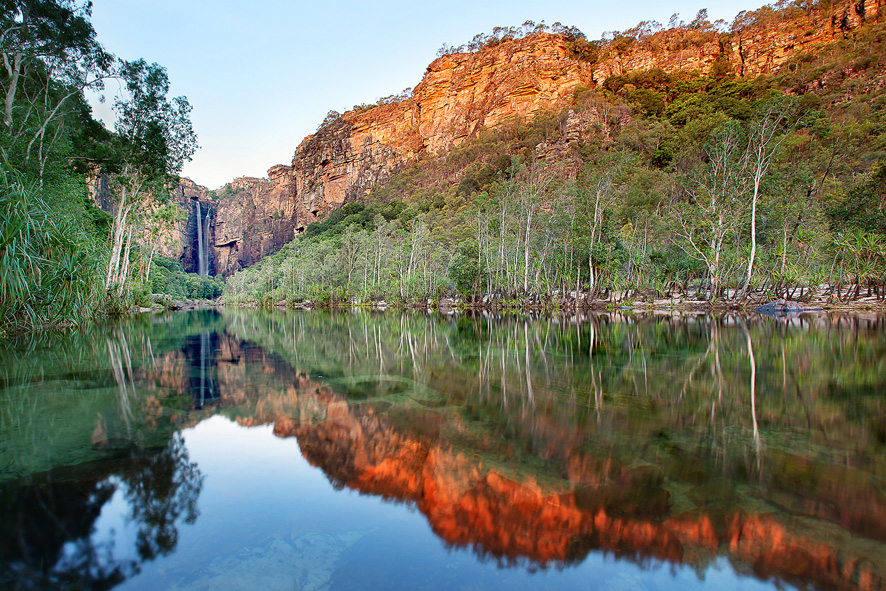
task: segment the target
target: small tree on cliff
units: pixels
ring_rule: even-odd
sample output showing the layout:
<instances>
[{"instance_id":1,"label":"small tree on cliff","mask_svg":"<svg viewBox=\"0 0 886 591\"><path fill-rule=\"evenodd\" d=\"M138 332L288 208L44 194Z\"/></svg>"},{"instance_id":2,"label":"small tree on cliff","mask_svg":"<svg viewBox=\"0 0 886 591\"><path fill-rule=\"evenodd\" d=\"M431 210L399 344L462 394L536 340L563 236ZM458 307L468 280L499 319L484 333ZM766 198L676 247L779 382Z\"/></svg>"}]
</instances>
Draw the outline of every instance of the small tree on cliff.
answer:
<instances>
[{"instance_id":1,"label":"small tree on cliff","mask_svg":"<svg viewBox=\"0 0 886 591\"><path fill-rule=\"evenodd\" d=\"M185 97L168 98L169 82L165 69L156 64L148 64L143 60L121 64L121 74L126 83L127 96L115 99L115 107L118 117L115 128L119 160L115 179L117 187L117 205L114 216L111 250L105 287L110 295L120 297L124 295L130 271L129 258L134 232L140 225L142 214L153 209L145 206L148 200L162 200L167 193L167 187L175 181L184 163L189 160L198 146L189 116L191 107Z\"/></svg>"}]
</instances>

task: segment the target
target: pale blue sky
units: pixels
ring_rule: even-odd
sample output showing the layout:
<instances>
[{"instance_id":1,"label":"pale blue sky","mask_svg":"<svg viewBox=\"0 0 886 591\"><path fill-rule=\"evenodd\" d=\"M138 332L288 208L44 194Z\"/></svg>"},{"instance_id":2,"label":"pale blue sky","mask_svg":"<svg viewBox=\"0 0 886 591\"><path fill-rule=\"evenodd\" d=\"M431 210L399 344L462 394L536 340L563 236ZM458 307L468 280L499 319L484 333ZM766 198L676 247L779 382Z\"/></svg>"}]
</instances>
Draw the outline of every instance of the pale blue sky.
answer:
<instances>
[{"instance_id":1,"label":"pale blue sky","mask_svg":"<svg viewBox=\"0 0 886 591\"><path fill-rule=\"evenodd\" d=\"M542 2L522 0L497 1L457 0L435 3L407 0L364 2L327 1L299 2L280 0L94 0L93 20L100 41L108 50L125 59L145 58L167 67L174 95L186 95L193 106L192 118L201 148L184 170L184 175L213 189L239 176L264 176L271 165L290 164L294 150L331 109L343 111L358 103L371 102L417 84L443 42L456 46L470 40L477 32L489 33L494 26L517 26L528 20L577 26L591 39L599 38L604 31L628 29L642 20L656 20L665 24L675 11L688 23L700 8L707 8L711 21L720 18L731 21L740 10L752 10L763 4L758 0L713 3L700 0L611 2L599 0ZM111 124L107 104L96 106L96 114ZM112 82L105 93L112 95L118 85Z\"/></svg>"}]
</instances>

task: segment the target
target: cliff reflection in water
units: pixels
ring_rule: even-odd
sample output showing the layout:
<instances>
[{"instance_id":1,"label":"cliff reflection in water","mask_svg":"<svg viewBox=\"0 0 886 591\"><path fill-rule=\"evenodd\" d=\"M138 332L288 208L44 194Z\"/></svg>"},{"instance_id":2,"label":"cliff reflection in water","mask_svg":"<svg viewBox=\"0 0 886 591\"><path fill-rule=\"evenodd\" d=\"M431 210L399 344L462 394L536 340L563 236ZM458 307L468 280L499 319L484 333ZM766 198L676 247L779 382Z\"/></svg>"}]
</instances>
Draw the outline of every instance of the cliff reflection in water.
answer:
<instances>
[{"instance_id":1,"label":"cliff reflection in water","mask_svg":"<svg viewBox=\"0 0 886 591\"><path fill-rule=\"evenodd\" d=\"M328 314L226 310L182 315L114 331L97 342L111 368L106 405L86 416L70 439L92 441L68 466L42 472L38 458L62 453L28 449L28 425L50 420L23 404L4 433L21 433L22 440L3 440L15 454L3 463L33 467L3 489L2 563L36 581L40 564L55 565L52 576L77 580L101 573L95 588L107 587L138 570L138 563L173 551L182 523L195 523L203 477L176 433L214 414L223 414L243 426L271 425L278 438L296 437L302 455L338 488L347 488L414 506L447 545L471 548L480 558L523 568L573 565L601 550L642 566L663 562L693 566L701 576L723 556L738 573L820 588L885 589L886 581L886 411L881 393L886 383L886 327L882 319L823 317L794 320L796 326L737 316L714 318L635 318L611 314L580 319L443 318L423 315ZM128 562L104 563L88 532L113 494L122 494L138 531L137 556ZM24 384L47 383L50 377L32 364L15 379ZM92 373L67 368L63 379Z\"/></svg>"},{"instance_id":2,"label":"cliff reflection in water","mask_svg":"<svg viewBox=\"0 0 886 591\"><path fill-rule=\"evenodd\" d=\"M205 477L192 460L175 423L187 420L177 411L171 412L160 403L187 397L200 404L205 398L211 362L209 349L194 346L194 337L180 335L181 324L131 322L108 328L97 327L49 342L38 340L0 355L4 379L0 386L0 526L0 587L20 589L110 589L139 572L143 563L176 551L181 525L195 523L199 514L197 503ZM112 506L126 508L120 516L126 531L96 531L102 513ZM220 321L218 313L189 318L191 324Z\"/></svg>"},{"instance_id":3,"label":"cliff reflection in water","mask_svg":"<svg viewBox=\"0 0 886 591\"><path fill-rule=\"evenodd\" d=\"M217 333L205 331L197 335L188 337L183 351L187 359L188 365L191 369L189 384L189 391L196 408L200 408L218 398L218 392L216 384L217 376L216 350L218 346L219 337Z\"/></svg>"},{"instance_id":4,"label":"cliff reflection in water","mask_svg":"<svg viewBox=\"0 0 886 591\"><path fill-rule=\"evenodd\" d=\"M249 339L307 373L294 383L299 412L253 412L247 422L274 421L276 435L296 437L306 459L323 470L335 485L414 504L441 538L507 564L580 562L590 551L603 550L642 564L651 559L694 565L701 575L718 556L727 556L737 571L796 583L838 588L884 588L886 512L882 385L886 376L883 320L819 318L798 329L741 318L634 319L615 316L593 317L586 322L465 319L446 321L420 316L384 317L307 314L242 315L226 312L229 332ZM256 410L272 407L270 401L256 404ZM327 388L307 379L318 375Z\"/></svg>"}]
</instances>

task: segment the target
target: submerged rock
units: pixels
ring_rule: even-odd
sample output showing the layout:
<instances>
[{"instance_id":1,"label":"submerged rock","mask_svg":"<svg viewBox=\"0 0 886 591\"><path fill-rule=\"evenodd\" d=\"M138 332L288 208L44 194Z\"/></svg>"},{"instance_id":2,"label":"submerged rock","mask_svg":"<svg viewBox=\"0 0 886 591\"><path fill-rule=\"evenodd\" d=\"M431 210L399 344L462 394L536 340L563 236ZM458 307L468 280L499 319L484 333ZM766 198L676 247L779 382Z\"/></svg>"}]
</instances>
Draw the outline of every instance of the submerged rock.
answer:
<instances>
[{"instance_id":1,"label":"submerged rock","mask_svg":"<svg viewBox=\"0 0 886 591\"><path fill-rule=\"evenodd\" d=\"M822 311L821 307L816 306L799 302L791 301L782 298L762 305L754 310L761 314L772 317L781 317L787 315L791 315L809 312Z\"/></svg>"}]
</instances>

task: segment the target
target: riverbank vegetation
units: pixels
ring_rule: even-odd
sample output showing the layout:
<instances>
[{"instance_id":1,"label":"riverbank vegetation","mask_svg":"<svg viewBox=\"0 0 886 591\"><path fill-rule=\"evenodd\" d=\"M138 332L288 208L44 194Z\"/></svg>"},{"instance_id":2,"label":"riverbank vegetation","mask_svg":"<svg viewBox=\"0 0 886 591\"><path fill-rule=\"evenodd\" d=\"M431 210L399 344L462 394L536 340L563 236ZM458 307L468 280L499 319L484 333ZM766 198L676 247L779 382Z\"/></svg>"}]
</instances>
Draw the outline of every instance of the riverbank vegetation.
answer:
<instances>
[{"instance_id":1,"label":"riverbank vegetation","mask_svg":"<svg viewBox=\"0 0 886 591\"><path fill-rule=\"evenodd\" d=\"M71 326L99 316L121 312L150 294L153 249L150 238L157 227L174 222L163 206L168 186L197 147L189 119L190 106L184 97L168 98L169 82L163 67L140 60L129 62L117 59L98 42L90 20L91 3L72 0L13 0L4 3L0 12L0 90L3 96L3 121L0 127L0 256L0 335L25 330ZM101 92L108 80L121 81L126 91L115 99L116 125L113 133L94 120L83 93L90 91ZM85 181L104 174L109 181L110 215L96 206Z\"/></svg>"},{"instance_id":2,"label":"riverbank vegetation","mask_svg":"<svg viewBox=\"0 0 886 591\"><path fill-rule=\"evenodd\" d=\"M598 89L577 88L572 107L489 128L441 156L414 162L363 198L352 200L272 256L230 278L223 294L228 301L264 304L310 300L318 305L383 301L408 305L453 296L474 307L580 307L615 301L739 305L775 297L837 304L866 299L878 306L886 299L886 100L881 81L886 57L886 24L871 24L856 31L854 37L799 56L778 75L744 79L723 67L704 77L697 73L633 72L608 78Z\"/></svg>"},{"instance_id":3,"label":"riverbank vegetation","mask_svg":"<svg viewBox=\"0 0 886 591\"><path fill-rule=\"evenodd\" d=\"M150 275L151 285L151 294L166 294L176 299L207 300L215 299L222 294L223 286L223 277L203 276L193 273L185 273L182 264L179 260L166 257L157 257L153 262L153 267Z\"/></svg>"}]
</instances>

